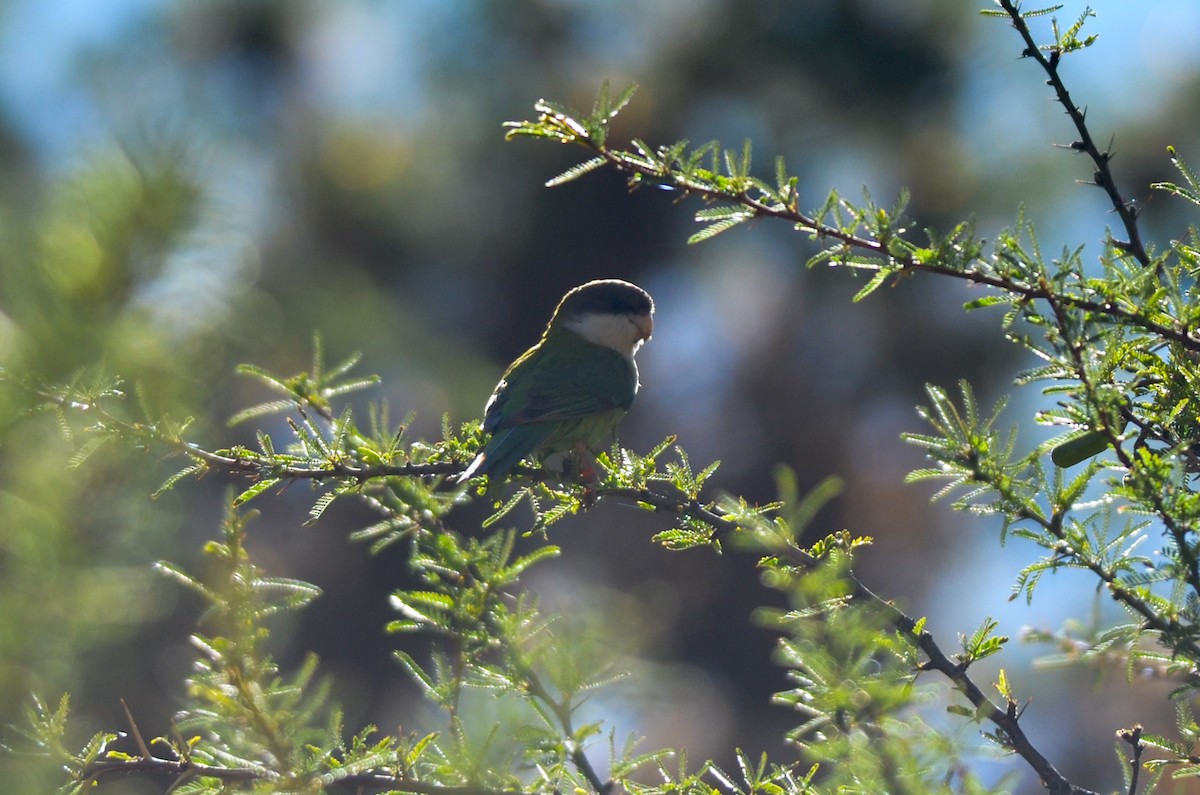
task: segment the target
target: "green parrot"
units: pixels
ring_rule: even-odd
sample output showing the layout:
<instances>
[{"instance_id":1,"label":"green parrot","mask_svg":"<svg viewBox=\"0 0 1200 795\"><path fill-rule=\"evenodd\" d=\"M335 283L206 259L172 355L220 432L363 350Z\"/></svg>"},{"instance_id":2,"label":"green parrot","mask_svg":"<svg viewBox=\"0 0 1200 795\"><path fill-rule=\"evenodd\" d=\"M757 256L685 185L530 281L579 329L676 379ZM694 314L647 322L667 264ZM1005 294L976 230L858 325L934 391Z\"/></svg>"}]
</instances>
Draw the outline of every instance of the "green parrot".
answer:
<instances>
[{"instance_id":1,"label":"green parrot","mask_svg":"<svg viewBox=\"0 0 1200 795\"><path fill-rule=\"evenodd\" d=\"M570 451L580 454L595 447L612 435L633 401L640 384L634 354L652 334L654 305L649 294L632 283L615 279L591 281L569 291L558 304L540 340L507 368L486 405L482 429L492 436L457 482L488 474L490 482L498 482L528 456Z\"/></svg>"}]
</instances>

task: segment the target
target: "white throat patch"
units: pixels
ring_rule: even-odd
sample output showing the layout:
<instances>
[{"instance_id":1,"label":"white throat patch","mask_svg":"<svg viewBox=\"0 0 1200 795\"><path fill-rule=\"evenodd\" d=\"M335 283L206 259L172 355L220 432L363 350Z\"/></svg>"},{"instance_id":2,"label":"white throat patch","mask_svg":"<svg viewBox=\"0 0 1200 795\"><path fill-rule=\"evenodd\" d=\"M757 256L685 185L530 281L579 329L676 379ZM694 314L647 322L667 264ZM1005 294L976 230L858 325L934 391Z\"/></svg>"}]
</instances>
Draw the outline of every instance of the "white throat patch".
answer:
<instances>
[{"instance_id":1,"label":"white throat patch","mask_svg":"<svg viewBox=\"0 0 1200 795\"><path fill-rule=\"evenodd\" d=\"M603 313L588 313L568 321L566 327L590 342L610 348L631 359L642 343L641 333L632 316L623 314L619 315Z\"/></svg>"}]
</instances>

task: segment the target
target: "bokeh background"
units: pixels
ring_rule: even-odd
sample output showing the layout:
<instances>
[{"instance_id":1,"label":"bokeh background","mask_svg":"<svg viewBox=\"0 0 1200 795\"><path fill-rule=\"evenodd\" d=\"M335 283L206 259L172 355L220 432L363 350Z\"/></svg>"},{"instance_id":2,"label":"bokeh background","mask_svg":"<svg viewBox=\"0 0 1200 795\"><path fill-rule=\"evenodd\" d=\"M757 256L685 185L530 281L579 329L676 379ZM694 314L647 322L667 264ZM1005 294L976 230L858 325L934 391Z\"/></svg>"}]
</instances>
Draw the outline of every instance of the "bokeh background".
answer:
<instances>
[{"instance_id":1,"label":"bokeh background","mask_svg":"<svg viewBox=\"0 0 1200 795\"><path fill-rule=\"evenodd\" d=\"M959 0L660 0L468 1L6 0L0 13L0 365L56 382L98 363L136 383L155 409L196 418L192 437L212 447L248 439L224 420L265 393L232 371L243 360L283 373L307 368L312 332L320 331L331 360L361 350L397 420L411 409L417 433L437 434L443 412L457 422L477 415L504 365L533 341L562 292L590 278L620 276L645 286L658 301L656 336L640 355L643 391L622 429L623 443L641 450L674 433L698 465L720 458L716 486L760 501L774 498L774 467L791 466L805 489L834 474L847 486L812 529L873 535L859 574L878 591L923 616L946 646L993 614L1006 632L1115 617L1084 577L1057 576L1032 606L1006 602L1016 571L1036 553L1015 540L1000 548L995 525L927 504L929 489L901 485L922 459L898 435L921 428L913 410L925 384L971 380L986 405L1006 393L1029 355L1003 341L997 314L960 312L976 291L931 279L909 279L852 305L859 283L846 273L804 267L812 245L786 228L761 222L689 248L694 205L602 172L550 191L541 184L580 158L571 148L503 141L501 122L529 117L540 96L586 109L602 81L642 86L613 134L660 142L752 139L764 176L782 153L812 207L832 188L856 197L864 186L884 204L909 187L914 228L946 229L970 216L988 236L1026 210L1048 256L1082 244L1093 262L1112 216L1082 157L1060 148L1073 134L1014 32ZM158 558L192 564L220 521L225 482L187 483L155 501L148 496L172 469L158 451L102 450L79 470L65 469L73 447L49 416L26 417L27 398L0 392L0 719L15 723L30 691L73 694L79 740L98 728L124 728L123 697L147 734L167 733L191 656L186 642L200 605L149 569ZM728 763L733 747L789 758L780 735L795 719L767 702L786 680L768 660L773 639L748 619L753 608L775 598L757 587L751 559L661 552L647 541L662 521L625 507L605 505L552 531L566 553L531 579L550 608L607 613L621 622L642 682L597 710L625 731ZM415 727L424 718L391 658L386 596L404 577L402 547L374 556L345 538L365 517L351 505L335 507L314 527L300 527L312 495L299 487L264 502L249 545L271 573L316 582L326 595L278 630L275 650L285 663L318 651L352 726ZM1144 207L1144 235L1159 245L1184 232L1189 217L1147 185L1171 177L1166 145L1200 160L1200 7L1190 0L1101 1L1089 26L1100 42L1062 68L1099 141L1113 136L1119 184ZM1044 650L1013 645L1001 661L1030 705L1023 719L1036 742L1071 777L1097 790L1120 786L1111 733L1138 720L1166 731L1165 683L1031 666ZM0 756L0 778L26 793L48 789L21 756ZM982 766L1021 793L1040 789L1019 763L1001 759ZM1021 394L1011 409L1028 445L1045 437L1029 420L1041 398ZM157 793L159 782L124 781L106 792ZM458 518L467 532L483 513L466 509ZM1073 2L1058 15L1068 25L1084 8ZM1051 20L1034 22L1043 41Z\"/></svg>"}]
</instances>

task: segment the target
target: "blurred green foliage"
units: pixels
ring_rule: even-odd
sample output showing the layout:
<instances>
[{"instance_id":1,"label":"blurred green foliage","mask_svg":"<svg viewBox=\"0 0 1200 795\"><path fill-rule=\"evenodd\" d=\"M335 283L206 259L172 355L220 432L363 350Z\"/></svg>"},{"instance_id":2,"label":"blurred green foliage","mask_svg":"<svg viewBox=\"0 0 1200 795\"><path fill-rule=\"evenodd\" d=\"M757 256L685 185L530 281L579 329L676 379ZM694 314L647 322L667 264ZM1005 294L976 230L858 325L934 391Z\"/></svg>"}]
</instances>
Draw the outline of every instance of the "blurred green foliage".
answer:
<instances>
[{"instance_id":1,"label":"blurred green foliage","mask_svg":"<svg viewBox=\"0 0 1200 795\"><path fill-rule=\"evenodd\" d=\"M156 476L143 451L112 448L86 467L68 467L76 441L66 424L30 422L27 415L41 399L25 391L6 389L0 395L0 525L4 526L0 570L0 714L15 715L29 690L86 692L90 686L113 687L116 682L104 673L109 656L145 624L165 619L174 600L144 567L148 559L169 549L181 523L178 505L128 497L153 485ZM100 154L29 204L10 207L3 229L2 306L4 326L3 365L6 372L36 382L68 381L99 361L126 376L157 403L184 412L204 406L215 360L204 352L212 334L168 339L137 295L191 227L197 192L170 156L137 165L125 152L111 151ZM28 779L4 759L5 777L19 791L46 791L46 783Z\"/></svg>"}]
</instances>

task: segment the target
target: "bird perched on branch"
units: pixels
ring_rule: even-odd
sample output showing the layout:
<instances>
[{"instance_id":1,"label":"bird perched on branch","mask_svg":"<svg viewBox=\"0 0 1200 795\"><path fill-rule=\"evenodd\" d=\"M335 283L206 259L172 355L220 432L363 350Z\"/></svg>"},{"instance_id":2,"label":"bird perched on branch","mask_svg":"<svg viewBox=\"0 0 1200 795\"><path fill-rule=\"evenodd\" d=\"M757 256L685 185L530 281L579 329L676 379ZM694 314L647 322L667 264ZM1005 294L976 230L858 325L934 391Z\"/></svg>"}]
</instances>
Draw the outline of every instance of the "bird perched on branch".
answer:
<instances>
[{"instance_id":1,"label":"bird perched on branch","mask_svg":"<svg viewBox=\"0 0 1200 795\"><path fill-rule=\"evenodd\" d=\"M652 334L654 305L649 294L632 283L615 279L590 281L569 291L558 304L540 340L508 367L486 405L482 429L492 436L457 482L487 474L492 483L501 480L523 459L531 455L544 456L564 450L581 457L611 436L639 390L639 377L633 355Z\"/></svg>"}]
</instances>

